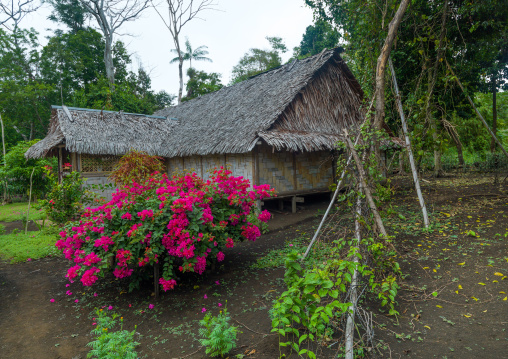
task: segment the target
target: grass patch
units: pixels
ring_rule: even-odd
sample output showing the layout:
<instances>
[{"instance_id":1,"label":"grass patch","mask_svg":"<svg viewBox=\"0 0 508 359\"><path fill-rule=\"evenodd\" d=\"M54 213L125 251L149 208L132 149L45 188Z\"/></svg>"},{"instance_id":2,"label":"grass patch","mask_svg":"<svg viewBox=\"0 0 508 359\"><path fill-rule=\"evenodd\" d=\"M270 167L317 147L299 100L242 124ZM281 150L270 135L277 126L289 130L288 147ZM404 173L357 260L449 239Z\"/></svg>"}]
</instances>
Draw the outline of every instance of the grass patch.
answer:
<instances>
[{"instance_id":1,"label":"grass patch","mask_svg":"<svg viewBox=\"0 0 508 359\"><path fill-rule=\"evenodd\" d=\"M27 210L28 204L27 202L21 202L17 203L12 203L0 206L0 222L12 222L18 220L22 220L23 216L25 215ZM31 206L29 220L39 220L44 218L45 216L44 210L38 210L34 208L32 202Z\"/></svg>"},{"instance_id":2,"label":"grass patch","mask_svg":"<svg viewBox=\"0 0 508 359\"><path fill-rule=\"evenodd\" d=\"M310 242L310 238L297 237L293 239L286 241L283 248L279 248L271 250L265 255L257 260L251 267L254 269L261 269L283 267L285 263L288 254L295 251L301 254L304 254ZM320 261L326 258L330 253L331 249L335 247L335 245L318 241L315 244L306 260L307 263L312 264Z\"/></svg>"},{"instance_id":3,"label":"grass patch","mask_svg":"<svg viewBox=\"0 0 508 359\"><path fill-rule=\"evenodd\" d=\"M4 235L0 235L0 259L5 260L9 260L13 263L24 262L29 258L36 259L47 257L49 255L55 255L59 253L58 249L54 246L58 236L53 233L47 233L43 231L29 231L26 235L23 233L19 233Z\"/></svg>"}]
</instances>

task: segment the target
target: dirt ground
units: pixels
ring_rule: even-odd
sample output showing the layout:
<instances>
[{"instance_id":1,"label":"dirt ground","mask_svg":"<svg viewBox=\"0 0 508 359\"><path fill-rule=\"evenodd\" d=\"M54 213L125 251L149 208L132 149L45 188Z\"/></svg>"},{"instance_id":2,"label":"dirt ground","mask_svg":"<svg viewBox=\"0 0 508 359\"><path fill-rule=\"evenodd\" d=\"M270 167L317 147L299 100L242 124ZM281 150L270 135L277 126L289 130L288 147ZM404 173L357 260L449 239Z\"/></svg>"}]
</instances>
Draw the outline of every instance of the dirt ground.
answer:
<instances>
[{"instance_id":1,"label":"dirt ground","mask_svg":"<svg viewBox=\"0 0 508 359\"><path fill-rule=\"evenodd\" d=\"M179 279L179 286L173 291L165 293L156 301L152 295L152 287L148 284L137 292L127 294L125 282L107 278L88 291L78 283L68 284L64 276L70 263L61 258L49 258L18 264L0 263L0 358L86 358L95 309L110 306L124 317L125 329L132 330L136 324L136 340L142 344L137 348L140 358L207 358L198 341L198 322L203 316L203 308L216 314L226 305L236 325L240 328L238 347L230 354L229 358L278 358L280 354L277 335L270 334L271 325L268 313L272 301L283 288L284 268L258 269L251 267L257 260L270 251L286 248L296 238L310 238L327 204L327 197L321 197L302 205L297 215L274 211L273 230L255 242L244 243L226 252L226 258L216 270L203 276L186 275ZM376 348L371 349L370 356L390 358L506 358L508 346L508 245L508 185L495 184L489 176L457 176L438 180L429 179L423 185L434 228L432 232L422 232L417 203L409 178L393 179L396 194L390 205L403 217L387 218L388 230L394 235L400 263L405 277L401 282L397 309L401 315L394 317L386 315L368 301L361 305L373 308L375 328ZM288 359L298 357L286 351Z\"/></svg>"}]
</instances>

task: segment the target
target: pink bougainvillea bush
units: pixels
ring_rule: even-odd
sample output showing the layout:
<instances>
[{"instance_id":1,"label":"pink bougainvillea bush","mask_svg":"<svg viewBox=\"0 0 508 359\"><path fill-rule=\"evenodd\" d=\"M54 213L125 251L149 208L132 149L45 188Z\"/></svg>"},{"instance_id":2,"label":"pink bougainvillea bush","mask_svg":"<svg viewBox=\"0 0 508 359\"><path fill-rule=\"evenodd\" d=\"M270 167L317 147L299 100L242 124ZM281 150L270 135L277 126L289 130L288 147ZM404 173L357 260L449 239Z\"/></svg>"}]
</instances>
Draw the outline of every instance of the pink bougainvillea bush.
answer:
<instances>
[{"instance_id":1,"label":"pink bougainvillea bush","mask_svg":"<svg viewBox=\"0 0 508 359\"><path fill-rule=\"evenodd\" d=\"M189 174L169 179L166 175L155 173L143 184L136 183L117 190L112 196L112 200L97 208L87 208L78 222L68 224L60 233L61 238L55 244L73 264L66 275L70 281L80 280L84 286L91 286L110 269L117 278L131 277L131 289L136 287L141 279L154 272L149 269L159 262L162 273L159 283L164 291L174 288L178 272L195 272L201 275L212 262L224 260L223 248L231 248L239 241L247 240L254 241L261 235L260 227L271 218L268 211L260 212L255 205L257 200L273 196L274 190L265 185L251 187L249 181L240 177L233 177L230 171L222 168L216 170L206 182L195 174Z\"/></svg>"}]
</instances>

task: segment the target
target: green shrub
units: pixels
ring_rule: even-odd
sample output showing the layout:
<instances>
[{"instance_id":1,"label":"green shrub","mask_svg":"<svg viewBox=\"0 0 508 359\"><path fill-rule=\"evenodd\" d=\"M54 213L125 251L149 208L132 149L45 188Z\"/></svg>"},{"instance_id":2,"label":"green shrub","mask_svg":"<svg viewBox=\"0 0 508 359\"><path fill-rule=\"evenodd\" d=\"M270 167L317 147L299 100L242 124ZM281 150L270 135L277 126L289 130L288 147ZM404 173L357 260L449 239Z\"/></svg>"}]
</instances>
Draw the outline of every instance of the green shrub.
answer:
<instances>
[{"instance_id":1,"label":"green shrub","mask_svg":"<svg viewBox=\"0 0 508 359\"><path fill-rule=\"evenodd\" d=\"M208 354L212 357L216 357L218 356L222 357L236 347L236 345L238 328L229 324L230 318L227 313L227 309L226 308L216 317L208 313L200 323L202 327L199 330L199 334L204 338L199 340L201 344L206 347L206 354Z\"/></svg>"},{"instance_id":2,"label":"green shrub","mask_svg":"<svg viewBox=\"0 0 508 359\"><path fill-rule=\"evenodd\" d=\"M91 195L84 186L84 180L79 172L75 171L68 173L64 173L60 184L58 180L58 174L54 172L49 168L46 168L46 173L51 185L51 190L47 195L47 199L38 201L37 208L43 208L51 221L60 225L79 218L84 210L84 204L92 200ZM65 164L64 169L70 169L70 164Z\"/></svg>"},{"instance_id":3,"label":"green shrub","mask_svg":"<svg viewBox=\"0 0 508 359\"><path fill-rule=\"evenodd\" d=\"M132 331L123 330L123 317L120 317L120 331L113 331L113 329L117 324L117 319L120 315L114 312L110 318L101 309L95 311L97 316L95 319L96 325L95 329L91 331L92 335L96 336L95 340L87 344L91 349L86 358L111 359L134 359L138 358L138 354L134 349L139 343L134 341L135 329Z\"/></svg>"},{"instance_id":4,"label":"green shrub","mask_svg":"<svg viewBox=\"0 0 508 359\"><path fill-rule=\"evenodd\" d=\"M32 159L27 160L24 156L25 152L33 145L40 140L34 140L32 141L22 141L8 151L5 157L6 166L0 166L0 179L3 181L0 193L3 193L3 186L7 183L8 196L15 194L28 195L30 184L30 177L33 170L32 183L32 196L41 197L49 190L50 182L48 178L44 175L44 166L51 167L56 165L56 159L52 158Z\"/></svg>"}]
</instances>

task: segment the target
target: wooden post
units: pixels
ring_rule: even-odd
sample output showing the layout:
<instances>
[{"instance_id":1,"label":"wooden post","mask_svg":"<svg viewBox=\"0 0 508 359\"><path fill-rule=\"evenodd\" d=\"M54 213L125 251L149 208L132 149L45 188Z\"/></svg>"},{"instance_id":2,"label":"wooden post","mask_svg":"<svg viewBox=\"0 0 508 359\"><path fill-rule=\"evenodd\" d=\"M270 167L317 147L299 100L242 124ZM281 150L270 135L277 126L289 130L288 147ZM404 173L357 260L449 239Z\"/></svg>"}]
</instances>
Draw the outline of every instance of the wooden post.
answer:
<instances>
[{"instance_id":1,"label":"wooden post","mask_svg":"<svg viewBox=\"0 0 508 359\"><path fill-rule=\"evenodd\" d=\"M296 213L297 209L296 202L297 204L296 196L293 196L291 200L292 202L292 213Z\"/></svg>"},{"instance_id":2,"label":"wooden post","mask_svg":"<svg viewBox=\"0 0 508 359\"><path fill-rule=\"evenodd\" d=\"M6 150L5 145L4 128L3 121L0 113L0 122L2 134L2 138L3 154L3 164L5 168L6 166ZM4 181L4 202L6 202L7 198L7 183L8 182Z\"/></svg>"},{"instance_id":3,"label":"wooden post","mask_svg":"<svg viewBox=\"0 0 508 359\"><path fill-rule=\"evenodd\" d=\"M354 359L354 320L356 311L356 307L358 296L356 288L358 284L358 272L356 268L354 270L350 288L351 294L350 298L351 300L350 312L348 314L346 326L345 355L345 359ZM361 193L359 193L357 200L356 207L355 228L355 232L356 246L359 252L359 248L361 241L361 228L359 218L361 215ZM354 255L353 261L355 264L359 262L358 256Z\"/></svg>"},{"instance_id":4,"label":"wooden post","mask_svg":"<svg viewBox=\"0 0 508 359\"><path fill-rule=\"evenodd\" d=\"M26 221L25 226L25 234L26 236L27 232L29 217L30 210L32 191L32 182L33 174L35 170L35 167L34 167L31 174L30 179L30 186L29 197Z\"/></svg>"},{"instance_id":5,"label":"wooden post","mask_svg":"<svg viewBox=\"0 0 508 359\"><path fill-rule=\"evenodd\" d=\"M501 143L492 131L481 114L479 112L474 103L470 97L466 92L457 76L455 74L448 62L445 60L448 68L454 77L456 81L467 98L469 102L474 109L477 116L480 119L484 126L488 131L493 140L495 141L507 158L508 158L508 154L507 152Z\"/></svg>"},{"instance_id":6,"label":"wooden post","mask_svg":"<svg viewBox=\"0 0 508 359\"><path fill-rule=\"evenodd\" d=\"M375 222L378 226L379 230L384 238L387 239L388 237L386 230L384 226L381 218L374 201L370 190L367 184L365 179L366 177L365 170L352 142L351 141L348 136L347 129L344 130L345 134L344 139L350 150L356 165L358 172L359 180L362 192L366 195L369 206L373 214Z\"/></svg>"},{"instance_id":7,"label":"wooden post","mask_svg":"<svg viewBox=\"0 0 508 359\"><path fill-rule=\"evenodd\" d=\"M154 266L154 293L156 301L158 298L159 300L159 293L160 289L159 280L159 262L156 262Z\"/></svg>"},{"instance_id":8,"label":"wooden post","mask_svg":"<svg viewBox=\"0 0 508 359\"><path fill-rule=\"evenodd\" d=\"M391 58L389 58L389 66L392 74L394 89L395 89L397 105L401 119L403 132L404 132L405 140L412 171L414 183L422 211L424 222L425 229L429 227L429 221L425 203L421 190L418 175L416 168L413 154L411 146L411 142L408 134L408 130L402 106L402 104L395 73L393 65Z\"/></svg>"}]
</instances>

